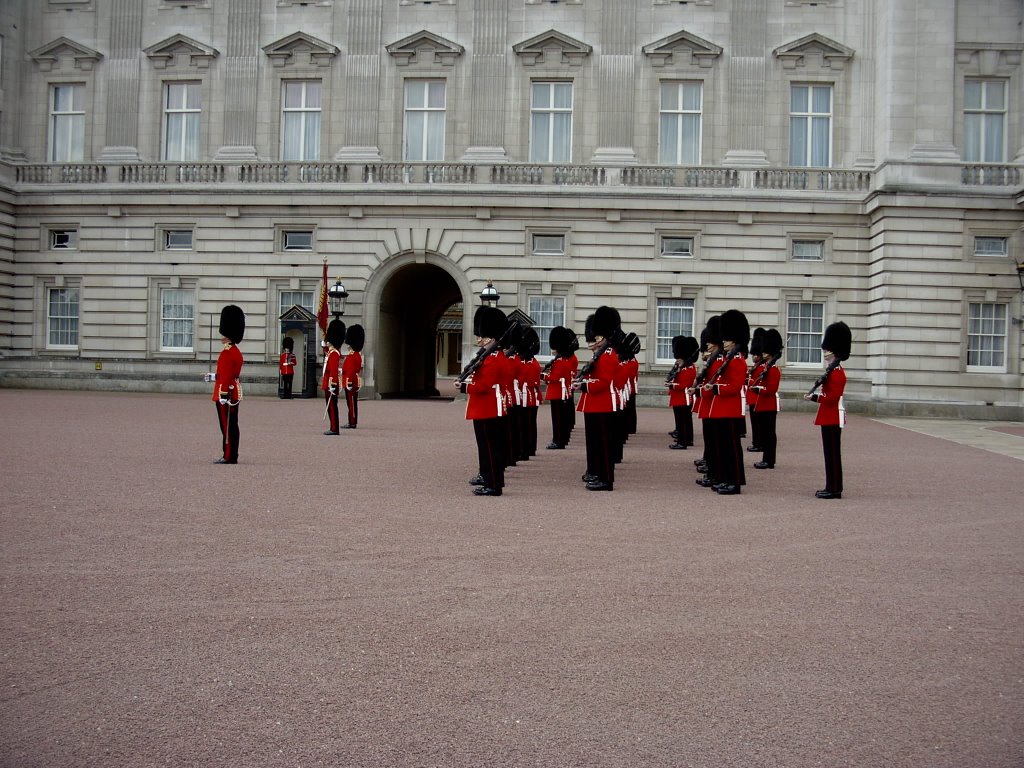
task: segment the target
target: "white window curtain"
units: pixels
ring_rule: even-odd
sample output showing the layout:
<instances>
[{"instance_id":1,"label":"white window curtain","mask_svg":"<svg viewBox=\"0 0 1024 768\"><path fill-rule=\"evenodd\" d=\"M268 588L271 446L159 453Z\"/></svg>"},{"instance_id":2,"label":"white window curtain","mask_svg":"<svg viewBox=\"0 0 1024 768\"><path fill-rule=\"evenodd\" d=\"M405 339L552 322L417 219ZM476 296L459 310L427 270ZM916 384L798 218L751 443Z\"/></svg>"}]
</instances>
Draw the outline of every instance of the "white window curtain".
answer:
<instances>
[{"instance_id":1,"label":"white window curtain","mask_svg":"<svg viewBox=\"0 0 1024 768\"><path fill-rule=\"evenodd\" d=\"M1006 304L982 303L971 303L969 307L968 326L968 347L967 364L969 368L997 371L1005 371L1006 359L1007 325L1007 308Z\"/></svg>"},{"instance_id":2,"label":"white window curtain","mask_svg":"<svg viewBox=\"0 0 1024 768\"><path fill-rule=\"evenodd\" d=\"M79 288L56 288L48 290L48 323L47 342L49 347L78 347L79 317Z\"/></svg>"},{"instance_id":3,"label":"white window curtain","mask_svg":"<svg viewBox=\"0 0 1024 768\"><path fill-rule=\"evenodd\" d=\"M991 80L966 80L965 84L964 97L964 159L968 162L1005 162L1006 86L1005 81Z\"/></svg>"},{"instance_id":4,"label":"white window curtain","mask_svg":"<svg viewBox=\"0 0 1024 768\"><path fill-rule=\"evenodd\" d=\"M667 165L699 165L701 161L702 123L702 83L682 82L684 83L663 83L661 87L661 99L659 141L660 163Z\"/></svg>"},{"instance_id":5,"label":"white window curtain","mask_svg":"<svg viewBox=\"0 0 1024 768\"><path fill-rule=\"evenodd\" d=\"M191 351L193 346L194 306L194 294L191 290L171 289L162 289L161 294L161 349L173 351Z\"/></svg>"},{"instance_id":6,"label":"white window curtain","mask_svg":"<svg viewBox=\"0 0 1024 768\"><path fill-rule=\"evenodd\" d=\"M546 163L571 162L573 91L572 82L534 82L531 89L531 123L530 156L531 162Z\"/></svg>"},{"instance_id":7,"label":"white window curtain","mask_svg":"<svg viewBox=\"0 0 1024 768\"><path fill-rule=\"evenodd\" d=\"M831 166L832 142L831 130L832 114L832 86L793 85L791 89L790 144L790 165L797 167L827 167Z\"/></svg>"},{"instance_id":8,"label":"white window curtain","mask_svg":"<svg viewBox=\"0 0 1024 768\"><path fill-rule=\"evenodd\" d=\"M657 300L656 362L669 362L674 360L672 345L672 338L679 335L688 336L694 336L694 301L690 299L672 299L667 298Z\"/></svg>"},{"instance_id":9,"label":"white window curtain","mask_svg":"<svg viewBox=\"0 0 1024 768\"><path fill-rule=\"evenodd\" d=\"M199 83L168 83L166 87L165 100L164 160L172 162L179 161L193 161L199 159L199 143L201 108L201 88Z\"/></svg>"},{"instance_id":10,"label":"white window curtain","mask_svg":"<svg viewBox=\"0 0 1024 768\"><path fill-rule=\"evenodd\" d=\"M321 85L319 81L287 81L283 83L282 134L281 158L285 161L309 161L319 159L321 112Z\"/></svg>"},{"instance_id":11,"label":"white window curtain","mask_svg":"<svg viewBox=\"0 0 1024 768\"><path fill-rule=\"evenodd\" d=\"M404 156L407 161L442 161L444 156L446 95L446 85L444 81L407 81L405 85L405 145Z\"/></svg>"},{"instance_id":12,"label":"white window curtain","mask_svg":"<svg viewBox=\"0 0 1024 768\"><path fill-rule=\"evenodd\" d=\"M84 158L85 132L85 117L84 108L85 88L82 84L53 85L51 93L50 134L50 160L54 162L81 162Z\"/></svg>"},{"instance_id":13,"label":"white window curtain","mask_svg":"<svg viewBox=\"0 0 1024 768\"><path fill-rule=\"evenodd\" d=\"M820 346L823 333L824 304L817 302L790 302L787 307L787 335L786 342L787 362L794 363L820 364L823 359Z\"/></svg>"},{"instance_id":14,"label":"white window curtain","mask_svg":"<svg viewBox=\"0 0 1024 768\"><path fill-rule=\"evenodd\" d=\"M565 298L560 296L530 296L528 300L529 314L534 322L534 329L540 338L540 348L539 355L551 355L552 351L549 344L550 333L553 328L565 324Z\"/></svg>"}]
</instances>

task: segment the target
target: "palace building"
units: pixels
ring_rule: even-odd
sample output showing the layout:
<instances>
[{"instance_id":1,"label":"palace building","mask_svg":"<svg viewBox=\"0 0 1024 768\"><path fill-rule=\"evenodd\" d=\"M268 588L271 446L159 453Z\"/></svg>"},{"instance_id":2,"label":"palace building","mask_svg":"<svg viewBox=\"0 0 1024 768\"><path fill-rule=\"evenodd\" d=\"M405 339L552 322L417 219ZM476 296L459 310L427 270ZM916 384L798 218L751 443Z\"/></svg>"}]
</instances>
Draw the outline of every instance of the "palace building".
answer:
<instances>
[{"instance_id":1,"label":"palace building","mask_svg":"<svg viewBox=\"0 0 1024 768\"><path fill-rule=\"evenodd\" d=\"M582 335L585 318L603 303L618 307L625 327L641 337L642 403L662 404L673 335L698 335L708 316L736 307L756 326L778 328L786 341L783 384L795 404L821 371L820 335L829 322L844 320L854 332L847 396L851 410L1024 419L1021 318L1024 313L1024 114L1022 68L1024 5L1020 0L4 0L0 5L0 384L199 393L216 348L220 307L237 303L247 315L244 380L249 393L273 394L283 333L297 334L305 361L296 390L318 375L319 334L300 331L315 311L324 269L348 291L341 319L366 328L364 392L382 397L430 394L472 353L472 312L488 282L500 293L499 308L527 315L545 341L551 327L564 324Z\"/></svg>"}]
</instances>

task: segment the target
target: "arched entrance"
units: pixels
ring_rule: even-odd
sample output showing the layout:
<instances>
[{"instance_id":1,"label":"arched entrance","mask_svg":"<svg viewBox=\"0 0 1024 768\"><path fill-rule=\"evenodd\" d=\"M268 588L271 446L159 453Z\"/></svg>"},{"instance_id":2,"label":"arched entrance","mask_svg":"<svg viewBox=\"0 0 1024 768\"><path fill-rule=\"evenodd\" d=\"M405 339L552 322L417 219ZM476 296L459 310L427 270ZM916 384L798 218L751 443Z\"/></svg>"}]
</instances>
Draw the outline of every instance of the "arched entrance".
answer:
<instances>
[{"instance_id":1,"label":"arched entrance","mask_svg":"<svg viewBox=\"0 0 1024 768\"><path fill-rule=\"evenodd\" d=\"M381 397L425 397L454 394L449 390L440 391L437 382L436 340L439 320L450 306L464 300L464 286L445 268L434 262L447 263L440 257L398 258L389 274L380 275L376 340L376 392Z\"/></svg>"}]
</instances>

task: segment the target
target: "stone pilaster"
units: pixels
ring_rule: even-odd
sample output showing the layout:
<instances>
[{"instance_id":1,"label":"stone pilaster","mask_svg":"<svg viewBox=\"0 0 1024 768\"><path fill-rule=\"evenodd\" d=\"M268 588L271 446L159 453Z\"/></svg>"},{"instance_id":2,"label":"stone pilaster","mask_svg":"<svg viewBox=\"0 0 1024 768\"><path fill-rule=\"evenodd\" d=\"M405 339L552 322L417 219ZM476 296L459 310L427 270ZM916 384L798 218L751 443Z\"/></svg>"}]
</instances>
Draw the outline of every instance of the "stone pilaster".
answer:
<instances>
[{"instance_id":1,"label":"stone pilaster","mask_svg":"<svg viewBox=\"0 0 1024 768\"><path fill-rule=\"evenodd\" d=\"M461 158L463 162L503 163L508 161L505 145L505 95L507 87L507 55L508 3L504 0L478 0L472 5L473 19L472 54L468 63L473 74L470 85L473 107L470 119L470 144Z\"/></svg>"},{"instance_id":2,"label":"stone pilaster","mask_svg":"<svg viewBox=\"0 0 1024 768\"><path fill-rule=\"evenodd\" d=\"M343 162L378 161L382 160L378 136L382 49L382 0L349 0L348 15L349 19L347 44L343 47L347 54L345 61L345 83L344 92L349 95L349 102L344 140L345 144L335 155L335 159Z\"/></svg>"},{"instance_id":3,"label":"stone pilaster","mask_svg":"<svg viewBox=\"0 0 1024 768\"><path fill-rule=\"evenodd\" d=\"M596 62L600 89L600 107L602 118L598 125L597 145L592 162L599 164L637 164L633 136L637 57L636 4L617 0L606 0L601 12L601 48Z\"/></svg>"},{"instance_id":4,"label":"stone pilaster","mask_svg":"<svg viewBox=\"0 0 1024 768\"><path fill-rule=\"evenodd\" d=\"M229 0L227 39L224 64L225 70L224 142L214 158L220 160L248 160L257 158L256 141L259 48L260 0Z\"/></svg>"},{"instance_id":5,"label":"stone pilaster","mask_svg":"<svg viewBox=\"0 0 1024 768\"><path fill-rule=\"evenodd\" d=\"M729 25L733 32L733 54L729 59L729 146L722 164L729 166L767 166L768 162L765 146L765 93L767 58L770 54L767 37L768 15L768 0L735 0L729 10Z\"/></svg>"},{"instance_id":6,"label":"stone pilaster","mask_svg":"<svg viewBox=\"0 0 1024 768\"><path fill-rule=\"evenodd\" d=\"M106 127L105 144L98 157L99 161L139 161L138 130L141 54L141 43L143 4L134 0L111 0L110 13L110 52L105 65L106 75Z\"/></svg>"}]
</instances>

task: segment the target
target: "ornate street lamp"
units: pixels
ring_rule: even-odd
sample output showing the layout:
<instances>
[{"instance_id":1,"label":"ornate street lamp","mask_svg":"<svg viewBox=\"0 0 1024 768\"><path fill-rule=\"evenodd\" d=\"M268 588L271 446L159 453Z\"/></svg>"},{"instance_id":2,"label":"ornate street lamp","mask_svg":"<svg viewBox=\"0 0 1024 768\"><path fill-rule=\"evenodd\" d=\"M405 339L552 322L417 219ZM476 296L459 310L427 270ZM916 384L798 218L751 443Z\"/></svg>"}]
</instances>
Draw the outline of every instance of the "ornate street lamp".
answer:
<instances>
[{"instance_id":1,"label":"ornate street lamp","mask_svg":"<svg viewBox=\"0 0 1024 768\"><path fill-rule=\"evenodd\" d=\"M335 284L328 289L328 295L331 311L335 318L339 319L344 312L345 302L349 295L340 279L341 278L337 278Z\"/></svg>"},{"instance_id":2,"label":"ornate street lamp","mask_svg":"<svg viewBox=\"0 0 1024 768\"><path fill-rule=\"evenodd\" d=\"M491 281L488 281L486 287L480 292L480 297L482 305L496 307L500 298L500 294L494 287Z\"/></svg>"}]
</instances>

